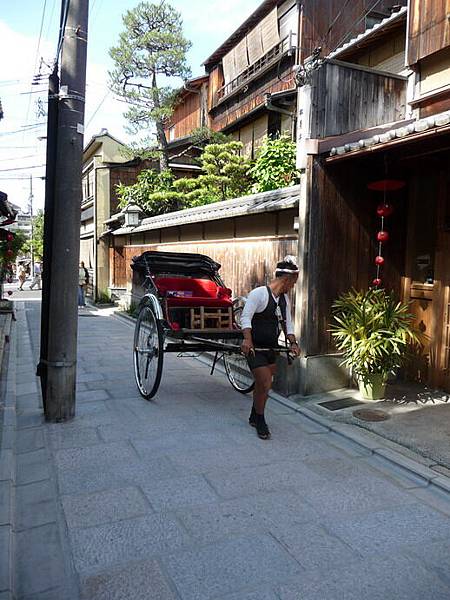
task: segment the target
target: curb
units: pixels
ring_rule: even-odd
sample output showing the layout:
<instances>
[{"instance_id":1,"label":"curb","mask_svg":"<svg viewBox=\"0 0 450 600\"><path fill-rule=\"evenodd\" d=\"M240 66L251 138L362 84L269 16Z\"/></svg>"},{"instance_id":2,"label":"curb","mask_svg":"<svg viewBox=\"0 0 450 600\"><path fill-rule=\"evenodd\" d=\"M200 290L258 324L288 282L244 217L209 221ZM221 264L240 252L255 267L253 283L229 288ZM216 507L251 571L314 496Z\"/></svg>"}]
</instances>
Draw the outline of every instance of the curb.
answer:
<instances>
[{"instance_id":1,"label":"curb","mask_svg":"<svg viewBox=\"0 0 450 600\"><path fill-rule=\"evenodd\" d=\"M302 406L272 391L269 396L278 403L287 407L330 432L334 433L364 449L371 455L379 457L385 462L398 467L408 475L418 479L427 486L431 486L450 495L450 478L433 470L428 466L412 458L405 456L403 446L389 440L389 447L387 447L385 438L373 432L356 431L354 425L333 422ZM436 464L430 460L430 465Z\"/></svg>"},{"instance_id":2,"label":"curb","mask_svg":"<svg viewBox=\"0 0 450 600\"><path fill-rule=\"evenodd\" d=\"M6 313L6 320L0 334L0 370L3 363L3 358L6 345L9 343L10 339L11 327L13 319L13 313Z\"/></svg>"},{"instance_id":3,"label":"curb","mask_svg":"<svg viewBox=\"0 0 450 600\"><path fill-rule=\"evenodd\" d=\"M16 341L13 328L11 336L12 314L8 333L11 337L9 348L8 364L6 366L6 381L4 415L2 427L0 454L0 485L4 493L4 500L0 506L0 527L6 539L6 547L1 550L2 563L0 570L0 597L10 600L14 598L15 583L14 579L15 565L14 557L15 553L14 533L15 528L15 456L16 416L16 361L14 360L16 348ZM3 361L3 348L1 357Z\"/></svg>"}]
</instances>

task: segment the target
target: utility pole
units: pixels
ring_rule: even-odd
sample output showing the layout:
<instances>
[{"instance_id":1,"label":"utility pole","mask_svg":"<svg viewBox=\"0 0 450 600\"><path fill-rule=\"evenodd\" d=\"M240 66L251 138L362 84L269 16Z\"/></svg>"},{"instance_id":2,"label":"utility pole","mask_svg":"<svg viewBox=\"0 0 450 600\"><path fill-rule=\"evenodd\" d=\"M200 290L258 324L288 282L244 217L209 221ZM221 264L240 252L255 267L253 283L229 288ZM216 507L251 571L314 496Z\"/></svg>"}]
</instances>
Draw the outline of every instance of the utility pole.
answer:
<instances>
[{"instance_id":1,"label":"utility pole","mask_svg":"<svg viewBox=\"0 0 450 600\"><path fill-rule=\"evenodd\" d=\"M44 406L47 421L58 422L70 420L75 414L76 367L77 347L78 312L77 305L79 250L82 154L83 148L88 18L88 0L62 0L62 13L68 16L62 20L63 36L58 115L57 146L55 165L54 198L52 216L52 228L50 244L51 261L49 273L52 283L51 288L46 284L43 291L46 295L47 329L41 333L46 337L46 356L41 352L39 371L45 370Z\"/></svg>"},{"instance_id":2,"label":"utility pole","mask_svg":"<svg viewBox=\"0 0 450 600\"><path fill-rule=\"evenodd\" d=\"M30 184L29 203L29 207L31 223L30 242L31 266L31 277L34 278L34 235L33 212L33 179L31 174L30 177Z\"/></svg>"}]
</instances>

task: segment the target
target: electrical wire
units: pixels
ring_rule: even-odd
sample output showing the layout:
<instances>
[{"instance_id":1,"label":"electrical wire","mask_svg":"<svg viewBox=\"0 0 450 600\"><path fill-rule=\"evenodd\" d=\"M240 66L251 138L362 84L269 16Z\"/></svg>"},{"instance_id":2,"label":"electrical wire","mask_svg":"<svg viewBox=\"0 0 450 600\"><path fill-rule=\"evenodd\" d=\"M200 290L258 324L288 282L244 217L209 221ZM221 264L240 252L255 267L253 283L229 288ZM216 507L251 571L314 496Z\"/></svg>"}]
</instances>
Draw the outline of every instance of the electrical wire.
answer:
<instances>
[{"instance_id":1,"label":"electrical wire","mask_svg":"<svg viewBox=\"0 0 450 600\"><path fill-rule=\"evenodd\" d=\"M34 63L33 74L37 73L36 72L37 65L42 34L45 15L47 3L47 0L44 0L39 32L38 41L35 53L35 58ZM31 95L29 96L26 114L25 123L28 123L28 120L31 103ZM30 88L30 95L32 91Z\"/></svg>"},{"instance_id":2,"label":"electrical wire","mask_svg":"<svg viewBox=\"0 0 450 600\"><path fill-rule=\"evenodd\" d=\"M31 169L37 168L41 168L47 166L44 164L40 164L42 165L34 165L30 166L18 167L6 169L0 169L0 172L6 172Z\"/></svg>"},{"instance_id":3,"label":"electrical wire","mask_svg":"<svg viewBox=\"0 0 450 600\"><path fill-rule=\"evenodd\" d=\"M87 128L90 124L103 104L106 100L108 96L113 92L109 91L108 91L102 99L96 108L85 126Z\"/></svg>"},{"instance_id":4,"label":"electrical wire","mask_svg":"<svg viewBox=\"0 0 450 600\"><path fill-rule=\"evenodd\" d=\"M56 53L55 64L58 64L59 58L61 52L68 16L70 0L66 0L62 8L61 14L60 27L59 36Z\"/></svg>"},{"instance_id":5,"label":"electrical wire","mask_svg":"<svg viewBox=\"0 0 450 600\"><path fill-rule=\"evenodd\" d=\"M346 32L346 33L339 41L336 45L329 53L330 54L333 52L342 45L342 44L347 38L352 31L353 28L354 29L371 13L382 0L376 0L372 6L365 12L363 14L352 26L352 29L351 29Z\"/></svg>"},{"instance_id":6,"label":"electrical wire","mask_svg":"<svg viewBox=\"0 0 450 600\"><path fill-rule=\"evenodd\" d=\"M335 25L344 12L344 11L347 7L350 1L351 0L346 0L346 2L333 20L329 27L327 31L321 39L318 45L320 46L325 42L327 41L332 30Z\"/></svg>"}]
</instances>

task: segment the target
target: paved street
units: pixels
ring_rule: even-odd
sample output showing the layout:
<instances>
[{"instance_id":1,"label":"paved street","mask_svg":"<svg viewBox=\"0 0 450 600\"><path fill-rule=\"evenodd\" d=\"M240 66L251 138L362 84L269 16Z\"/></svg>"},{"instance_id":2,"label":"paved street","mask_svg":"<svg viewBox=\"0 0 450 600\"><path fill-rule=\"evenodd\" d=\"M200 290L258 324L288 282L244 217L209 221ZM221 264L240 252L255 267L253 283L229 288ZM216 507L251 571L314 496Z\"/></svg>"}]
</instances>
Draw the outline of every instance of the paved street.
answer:
<instances>
[{"instance_id":1,"label":"paved street","mask_svg":"<svg viewBox=\"0 0 450 600\"><path fill-rule=\"evenodd\" d=\"M424 482L391 467L361 448L272 400L267 414L274 438L269 442L260 441L247 423L250 400L236 393L220 373L211 377L207 367L194 359L167 357L161 389L155 400L147 403L136 392L131 363L132 326L117 318L87 311L79 318L78 398L76 420L64 425L44 425L33 371L38 351L39 302L18 302L17 342L11 345L11 360L17 366L16 391L17 410L16 513L16 597L25 600L362 600L448 600L450 596L450 497L426 487ZM0 600L6 599L5 574L0 567Z\"/></svg>"}]
</instances>

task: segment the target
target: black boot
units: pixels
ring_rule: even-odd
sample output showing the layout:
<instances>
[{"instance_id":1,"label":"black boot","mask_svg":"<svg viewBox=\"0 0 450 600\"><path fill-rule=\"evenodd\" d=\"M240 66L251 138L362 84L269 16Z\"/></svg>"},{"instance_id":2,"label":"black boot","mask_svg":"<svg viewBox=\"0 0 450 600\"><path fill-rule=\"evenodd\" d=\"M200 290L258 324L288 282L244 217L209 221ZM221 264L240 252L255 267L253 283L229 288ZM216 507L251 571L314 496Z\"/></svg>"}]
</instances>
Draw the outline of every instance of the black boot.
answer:
<instances>
[{"instance_id":1,"label":"black boot","mask_svg":"<svg viewBox=\"0 0 450 600\"><path fill-rule=\"evenodd\" d=\"M264 415L262 415L256 414L256 421L255 425L258 437L265 440L270 439L271 435L270 431L265 421Z\"/></svg>"},{"instance_id":2,"label":"black boot","mask_svg":"<svg viewBox=\"0 0 450 600\"><path fill-rule=\"evenodd\" d=\"M256 424L257 414L253 405L252 406L252 407L250 415L248 421L250 426L255 427L256 427Z\"/></svg>"}]
</instances>

